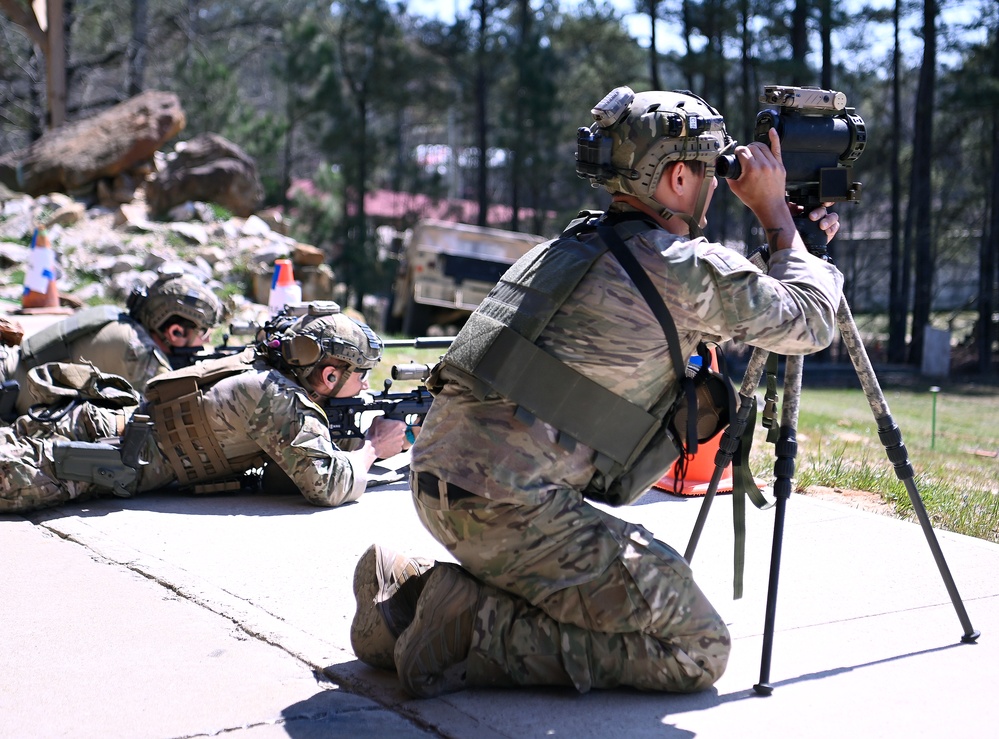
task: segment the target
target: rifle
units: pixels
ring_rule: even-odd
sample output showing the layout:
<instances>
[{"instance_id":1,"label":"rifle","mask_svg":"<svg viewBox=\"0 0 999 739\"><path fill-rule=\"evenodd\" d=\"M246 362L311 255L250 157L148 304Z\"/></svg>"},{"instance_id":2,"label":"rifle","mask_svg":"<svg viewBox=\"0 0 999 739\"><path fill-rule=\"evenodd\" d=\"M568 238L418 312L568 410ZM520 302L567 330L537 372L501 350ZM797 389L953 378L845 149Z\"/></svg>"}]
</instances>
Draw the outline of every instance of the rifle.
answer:
<instances>
[{"instance_id":1,"label":"rifle","mask_svg":"<svg viewBox=\"0 0 999 739\"><path fill-rule=\"evenodd\" d=\"M364 412L381 412L385 418L402 421L407 424L407 431L421 424L430 408L433 397L423 384L408 392L390 392L393 380L386 379L383 390L372 394L369 399L363 397L333 398L328 399L324 409L328 418L331 437L334 441L351 438L365 439L360 424ZM404 364L392 366L391 374L395 380L425 380L429 375L431 367L425 364Z\"/></svg>"},{"instance_id":2,"label":"rifle","mask_svg":"<svg viewBox=\"0 0 999 739\"><path fill-rule=\"evenodd\" d=\"M392 365L390 379L385 379L383 391L372 393L368 399L357 397L328 399L325 407L332 439L365 438L359 424L364 412L381 412L385 418L402 421L407 424L407 436L412 444L411 429L421 424L430 407L433 397L422 384L409 392L391 392L393 381L416 381L421 383L426 380L432 369L432 365L413 363ZM448 348L455 337L422 337L411 339L390 339L381 341L384 348L394 348L407 347L416 349L437 348Z\"/></svg>"},{"instance_id":3,"label":"rifle","mask_svg":"<svg viewBox=\"0 0 999 739\"><path fill-rule=\"evenodd\" d=\"M176 370L184 368L205 360L222 358L239 354L247 348L256 344L250 343L238 345L230 345L229 341L233 336L256 337L261 328L256 322L243 321L230 324L229 332L222 334L222 343L209 351L205 351L206 347L173 347L168 358L172 369Z\"/></svg>"}]
</instances>

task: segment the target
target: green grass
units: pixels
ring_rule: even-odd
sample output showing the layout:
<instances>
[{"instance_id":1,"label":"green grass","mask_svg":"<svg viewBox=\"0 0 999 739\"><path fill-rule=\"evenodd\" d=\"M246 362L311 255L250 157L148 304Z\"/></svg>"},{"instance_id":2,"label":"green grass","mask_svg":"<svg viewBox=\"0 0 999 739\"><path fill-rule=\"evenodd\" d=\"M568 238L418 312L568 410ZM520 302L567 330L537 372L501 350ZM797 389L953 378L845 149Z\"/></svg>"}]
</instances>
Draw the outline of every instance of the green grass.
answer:
<instances>
[{"instance_id":1,"label":"green grass","mask_svg":"<svg viewBox=\"0 0 999 739\"><path fill-rule=\"evenodd\" d=\"M885 390L884 394L914 471L913 481L934 526L996 542L999 538L999 390L995 388L945 387L936 395L936 417L933 410L934 396L927 390ZM872 410L861 390L808 389L802 388L797 432L798 446L794 484L798 492L817 485L847 491L859 490L877 494L902 518L914 517L906 487L896 475L879 438ZM772 482L773 447L762 442L763 434L757 429L751 463L756 478Z\"/></svg>"}]
</instances>

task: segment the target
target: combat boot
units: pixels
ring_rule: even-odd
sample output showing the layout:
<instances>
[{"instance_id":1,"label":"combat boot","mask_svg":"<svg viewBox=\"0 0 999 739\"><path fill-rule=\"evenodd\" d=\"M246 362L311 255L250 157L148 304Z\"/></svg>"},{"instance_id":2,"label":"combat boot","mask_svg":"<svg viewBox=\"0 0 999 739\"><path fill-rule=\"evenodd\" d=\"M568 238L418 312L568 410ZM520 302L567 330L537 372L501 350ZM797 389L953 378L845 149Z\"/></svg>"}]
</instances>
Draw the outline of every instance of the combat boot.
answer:
<instances>
[{"instance_id":1,"label":"combat boot","mask_svg":"<svg viewBox=\"0 0 999 739\"><path fill-rule=\"evenodd\" d=\"M416 609L417 602L434 563L426 559L407 557L379 545L371 545L360 558L354 572L353 588L357 606L350 633L351 643L356 656L367 664L380 669L395 670L393 654L397 638L412 622Z\"/></svg>"},{"instance_id":2,"label":"combat boot","mask_svg":"<svg viewBox=\"0 0 999 739\"><path fill-rule=\"evenodd\" d=\"M406 691L415 697L427 698L463 689L467 683L467 662L471 646L475 616L482 589L480 583L458 566L448 563L441 563L436 566L428 579L417 605L415 617L411 625L398 639L395 649L395 662L400 680Z\"/></svg>"}]
</instances>

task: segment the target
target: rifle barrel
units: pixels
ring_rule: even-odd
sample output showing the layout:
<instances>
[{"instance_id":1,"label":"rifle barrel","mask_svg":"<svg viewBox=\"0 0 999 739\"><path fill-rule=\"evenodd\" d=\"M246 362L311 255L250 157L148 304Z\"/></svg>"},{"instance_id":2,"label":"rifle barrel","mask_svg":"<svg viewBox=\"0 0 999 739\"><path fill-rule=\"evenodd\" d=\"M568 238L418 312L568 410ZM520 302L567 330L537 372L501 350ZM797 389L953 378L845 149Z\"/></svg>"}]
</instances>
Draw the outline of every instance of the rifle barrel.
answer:
<instances>
[{"instance_id":1,"label":"rifle barrel","mask_svg":"<svg viewBox=\"0 0 999 739\"><path fill-rule=\"evenodd\" d=\"M391 348L406 347L419 349L426 348L449 348L455 337L449 336L447 337L422 337L411 339L388 339L382 341L384 348Z\"/></svg>"}]
</instances>

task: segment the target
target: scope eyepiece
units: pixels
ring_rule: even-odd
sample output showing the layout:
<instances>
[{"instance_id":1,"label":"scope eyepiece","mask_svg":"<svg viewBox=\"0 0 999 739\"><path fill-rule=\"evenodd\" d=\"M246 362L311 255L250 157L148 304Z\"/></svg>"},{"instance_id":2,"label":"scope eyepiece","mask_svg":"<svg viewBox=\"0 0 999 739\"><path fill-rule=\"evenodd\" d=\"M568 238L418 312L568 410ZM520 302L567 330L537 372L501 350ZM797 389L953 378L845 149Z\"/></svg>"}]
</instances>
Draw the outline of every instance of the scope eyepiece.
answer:
<instances>
[{"instance_id":1,"label":"scope eyepiece","mask_svg":"<svg viewBox=\"0 0 999 739\"><path fill-rule=\"evenodd\" d=\"M716 158L715 165L715 172L718 177L726 179L738 179L741 175L741 165L735 154L725 154Z\"/></svg>"}]
</instances>

